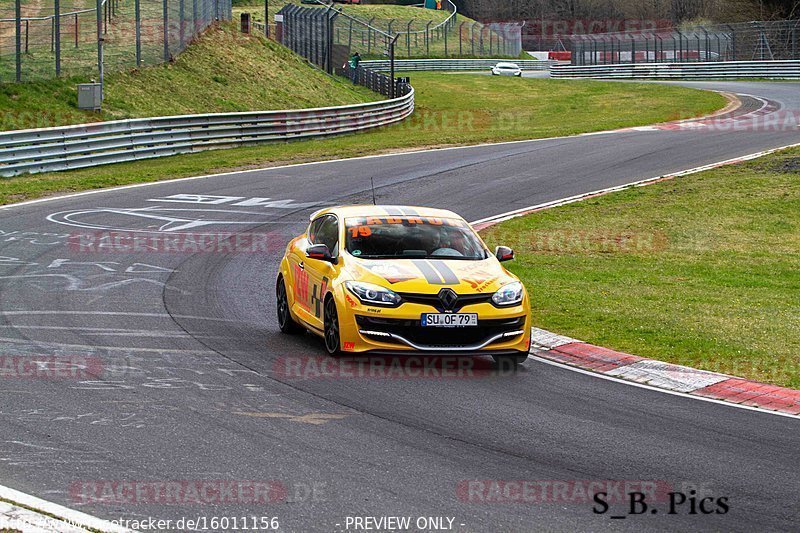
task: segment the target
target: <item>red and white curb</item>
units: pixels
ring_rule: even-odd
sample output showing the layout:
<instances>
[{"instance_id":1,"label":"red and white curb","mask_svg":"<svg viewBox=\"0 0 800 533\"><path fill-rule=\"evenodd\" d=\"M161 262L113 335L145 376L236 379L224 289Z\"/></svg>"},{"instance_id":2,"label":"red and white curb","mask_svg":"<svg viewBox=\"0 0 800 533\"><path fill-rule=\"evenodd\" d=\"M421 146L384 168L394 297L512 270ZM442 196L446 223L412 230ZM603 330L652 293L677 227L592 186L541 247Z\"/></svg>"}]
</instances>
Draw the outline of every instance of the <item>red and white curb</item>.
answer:
<instances>
[{"instance_id":1,"label":"red and white curb","mask_svg":"<svg viewBox=\"0 0 800 533\"><path fill-rule=\"evenodd\" d=\"M121 533L133 533L132 530L121 527L111 522L43 500L4 486L0 486L0 531L21 531L25 533L83 533L88 532Z\"/></svg>"},{"instance_id":2,"label":"red and white curb","mask_svg":"<svg viewBox=\"0 0 800 533\"><path fill-rule=\"evenodd\" d=\"M596 346L538 328L532 328L532 354L538 358L614 378L669 392L688 395L703 399L800 418L800 391L757 382L726 375L639 357ZM800 142L665 175L650 178L527 207L481 219L470 223L475 230L482 230L504 221L544 210L635 187L639 187L724 166L751 160L779 151L800 146Z\"/></svg>"},{"instance_id":3,"label":"red and white curb","mask_svg":"<svg viewBox=\"0 0 800 533\"><path fill-rule=\"evenodd\" d=\"M537 357L612 377L670 391L792 415L800 415L800 391L743 379L727 375L640 357L593 345L537 328L532 328L532 352Z\"/></svg>"}]
</instances>

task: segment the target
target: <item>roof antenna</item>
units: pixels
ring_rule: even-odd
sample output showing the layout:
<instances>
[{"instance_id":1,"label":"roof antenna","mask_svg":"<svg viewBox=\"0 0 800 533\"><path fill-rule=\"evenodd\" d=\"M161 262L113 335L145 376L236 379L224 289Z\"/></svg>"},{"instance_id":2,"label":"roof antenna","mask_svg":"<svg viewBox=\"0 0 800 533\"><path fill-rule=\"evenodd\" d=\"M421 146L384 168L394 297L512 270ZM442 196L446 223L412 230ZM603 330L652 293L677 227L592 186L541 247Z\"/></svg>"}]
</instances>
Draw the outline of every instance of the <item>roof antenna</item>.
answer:
<instances>
[{"instance_id":1,"label":"roof antenna","mask_svg":"<svg viewBox=\"0 0 800 533\"><path fill-rule=\"evenodd\" d=\"M371 184L372 196L373 205L377 205L376 200L374 182L374 178L372 177L369 179L371 180Z\"/></svg>"}]
</instances>

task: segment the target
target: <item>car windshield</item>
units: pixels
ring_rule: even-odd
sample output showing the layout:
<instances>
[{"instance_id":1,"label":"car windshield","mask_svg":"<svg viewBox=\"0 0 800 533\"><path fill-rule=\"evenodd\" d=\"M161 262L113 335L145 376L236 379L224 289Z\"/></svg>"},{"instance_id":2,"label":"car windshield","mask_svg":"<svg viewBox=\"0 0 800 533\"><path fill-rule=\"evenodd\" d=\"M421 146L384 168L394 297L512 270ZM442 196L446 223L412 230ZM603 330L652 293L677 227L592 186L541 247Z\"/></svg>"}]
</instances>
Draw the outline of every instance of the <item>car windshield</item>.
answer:
<instances>
[{"instance_id":1,"label":"car windshield","mask_svg":"<svg viewBox=\"0 0 800 533\"><path fill-rule=\"evenodd\" d=\"M512 64L498 64L498 68L503 69L516 69L520 68L516 65Z\"/></svg>"},{"instance_id":2,"label":"car windshield","mask_svg":"<svg viewBox=\"0 0 800 533\"><path fill-rule=\"evenodd\" d=\"M408 258L441 258L461 260L482 260L488 257L486 249L468 224L461 219L428 217L358 217L346 219L346 249L352 256L367 259Z\"/></svg>"}]
</instances>

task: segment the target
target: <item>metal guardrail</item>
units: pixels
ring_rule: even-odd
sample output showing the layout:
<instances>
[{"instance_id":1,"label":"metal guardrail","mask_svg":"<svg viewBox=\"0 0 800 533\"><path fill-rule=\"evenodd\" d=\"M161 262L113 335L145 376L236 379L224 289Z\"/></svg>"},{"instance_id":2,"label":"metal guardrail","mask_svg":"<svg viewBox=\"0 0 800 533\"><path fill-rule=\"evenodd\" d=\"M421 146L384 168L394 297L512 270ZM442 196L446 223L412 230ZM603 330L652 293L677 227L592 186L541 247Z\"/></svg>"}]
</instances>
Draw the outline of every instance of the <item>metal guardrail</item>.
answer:
<instances>
[{"instance_id":1,"label":"metal guardrail","mask_svg":"<svg viewBox=\"0 0 800 533\"><path fill-rule=\"evenodd\" d=\"M371 68L366 68L362 63L356 70L355 77L352 68L347 64L335 69L335 74L345 77L362 86L387 97L392 97L392 78L388 75ZM395 80L394 94L401 95L407 94L411 89L411 85L401 81Z\"/></svg>"},{"instance_id":2,"label":"metal guardrail","mask_svg":"<svg viewBox=\"0 0 800 533\"><path fill-rule=\"evenodd\" d=\"M547 70L556 65L565 63L551 60L544 61L540 60L478 59L395 59L395 70L402 71L425 71L436 70L447 71L470 70L487 70L493 67L499 62L513 62L525 70ZM374 70L384 70L389 68L390 64L389 60L363 60L362 65Z\"/></svg>"},{"instance_id":3,"label":"metal guardrail","mask_svg":"<svg viewBox=\"0 0 800 533\"><path fill-rule=\"evenodd\" d=\"M0 176L7 177L27 173L67 170L195 152L213 148L227 148L269 141L283 141L327 136L361 131L398 122L409 116L414 110L414 89L408 86L406 95L390 100L334 107L294 110L177 116L126 120L60 127L4 132L0 133Z\"/></svg>"},{"instance_id":4,"label":"metal guardrail","mask_svg":"<svg viewBox=\"0 0 800 533\"><path fill-rule=\"evenodd\" d=\"M784 60L782 61L746 61L683 63L652 63L573 66L554 66L551 70L551 78L641 78L682 79L768 78L781 79L800 79L800 60Z\"/></svg>"}]
</instances>

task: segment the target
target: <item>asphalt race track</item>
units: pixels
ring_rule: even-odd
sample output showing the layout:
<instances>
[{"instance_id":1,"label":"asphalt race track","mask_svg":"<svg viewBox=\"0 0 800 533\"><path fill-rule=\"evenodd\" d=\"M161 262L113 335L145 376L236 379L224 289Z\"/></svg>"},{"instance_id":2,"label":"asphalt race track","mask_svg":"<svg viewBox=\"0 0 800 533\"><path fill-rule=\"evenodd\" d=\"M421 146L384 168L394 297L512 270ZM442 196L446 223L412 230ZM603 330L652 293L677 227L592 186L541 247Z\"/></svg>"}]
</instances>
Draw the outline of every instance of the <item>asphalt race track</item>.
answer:
<instances>
[{"instance_id":1,"label":"asphalt race track","mask_svg":"<svg viewBox=\"0 0 800 533\"><path fill-rule=\"evenodd\" d=\"M91 362L94 374L56 379L21 378L0 380L0 484L108 519L158 517L277 516L284 531L341 531L348 516L453 516L455 531L696 530L798 530L800 427L797 420L631 387L530 360L518 373L503 373L479 357L473 377L318 377L288 372L291 362L324 362L322 341L309 335L281 336L274 318L274 278L284 243L303 229L316 206L371 201L369 178L374 176L379 203L420 204L452 209L471 220L585 192L712 163L800 141L798 129L718 130L654 129L400 155L256 171L89 194L0 210L0 343L5 357L78 355ZM595 479L646 482L728 499L730 511L722 514L667 514L664 502L652 504L660 511L621 519L628 505L616 505L603 515L594 514L592 501L478 502L462 489L466 480L564 481L570 488ZM133 501L93 501L93 482L161 482L202 480L267 480L276 491L263 504L220 498L209 504L163 501L144 495ZM240 232L266 237L269 253L94 252L77 246L75 234L148 232L156 239L190 233ZM771 114L800 110L800 83L688 83L764 98ZM213 204L178 195L214 195ZM741 115L763 105L747 98Z\"/></svg>"}]
</instances>

